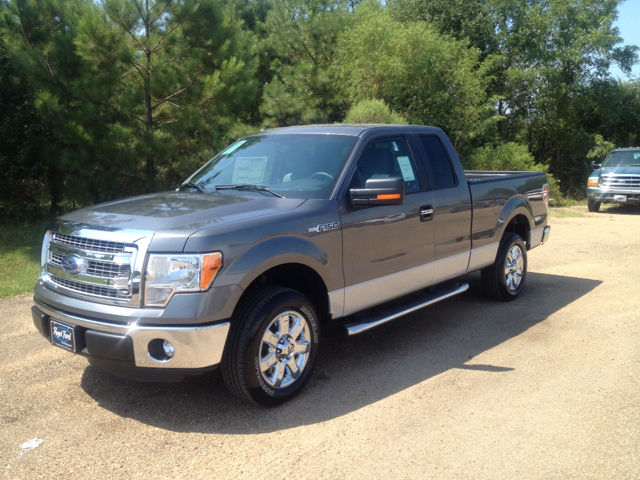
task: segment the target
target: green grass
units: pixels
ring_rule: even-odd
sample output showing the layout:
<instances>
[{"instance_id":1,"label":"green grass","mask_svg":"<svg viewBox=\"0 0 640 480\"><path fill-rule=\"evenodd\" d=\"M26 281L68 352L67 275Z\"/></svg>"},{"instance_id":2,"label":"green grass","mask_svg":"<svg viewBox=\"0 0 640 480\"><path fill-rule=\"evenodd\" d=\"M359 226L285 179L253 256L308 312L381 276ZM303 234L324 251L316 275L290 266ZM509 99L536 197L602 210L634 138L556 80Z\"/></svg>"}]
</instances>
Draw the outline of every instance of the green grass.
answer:
<instances>
[{"instance_id":1,"label":"green grass","mask_svg":"<svg viewBox=\"0 0 640 480\"><path fill-rule=\"evenodd\" d=\"M28 225L7 224L0 224L0 297L5 297L32 292L40 272L40 256L41 246L47 223L42 223Z\"/></svg>"},{"instance_id":2,"label":"green grass","mask_svg":"<svg viewBox=\"0 0 640 480\"><path fill-rule=\"evenodd\" d=\"M557 207L578 206L585 206L588 204L586 199L577 200L568 198L561 198L558 200L554 200L550 202L550 207Z\"/></svg>"},{"instance_id":3,"label":"green grass","mask_svg":"<svg viewBox=\"0 0 640 480\"><path fill-rule=\"evenodd\" d=\"M583 213L578 211L568 210L563 209L561 208L553 207L549 209L549 215L552 217L582 217Z\"/></svg>"}]
</instances>

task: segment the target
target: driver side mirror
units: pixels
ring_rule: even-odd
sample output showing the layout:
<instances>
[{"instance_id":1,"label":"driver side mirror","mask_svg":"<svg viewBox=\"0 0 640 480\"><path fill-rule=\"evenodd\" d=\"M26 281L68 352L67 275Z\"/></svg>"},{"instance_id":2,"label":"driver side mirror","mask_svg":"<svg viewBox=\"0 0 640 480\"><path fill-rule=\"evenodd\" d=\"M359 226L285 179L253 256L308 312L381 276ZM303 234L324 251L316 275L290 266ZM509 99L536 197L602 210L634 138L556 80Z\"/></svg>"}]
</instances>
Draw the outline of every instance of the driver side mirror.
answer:
<instances>
[{"instance_id":1,"label":"driver side mirror","mask_svg":"<svg viewBox=\"0 0 640 480\"><path fill-rule=\"evenodd\" d=\"M374 205L403 205L405 198L405 188L404 179L400 177L394 177L390 178L372 178L367 180L364 188L354 188L349 190L351 202L354 207Z\"/></svg>"},{"instance_id":2,"label":"driver side mirror","mask_svg":"<svg viewBox=\"0 0 640 480\"><path fill-rule=\"evenodd\" d=\"M591 170L594 171L600 168L601 168L601 164L597 164L593 161L591 161L590 166L591 166Z\"/></svg>"}]
</instances>

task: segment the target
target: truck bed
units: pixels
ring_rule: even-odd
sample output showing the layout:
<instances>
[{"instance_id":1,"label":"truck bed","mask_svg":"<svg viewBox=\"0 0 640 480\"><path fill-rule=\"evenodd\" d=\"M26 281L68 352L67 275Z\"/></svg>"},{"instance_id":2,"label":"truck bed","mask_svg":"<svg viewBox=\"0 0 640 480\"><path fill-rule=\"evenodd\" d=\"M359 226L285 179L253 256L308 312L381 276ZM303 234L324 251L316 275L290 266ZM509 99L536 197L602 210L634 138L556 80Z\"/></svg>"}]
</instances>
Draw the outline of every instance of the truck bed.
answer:
<instances>
[{"instance_id":1,"label":"truck bed","mask_svg":"<svg viewBox=\"0 0 640 480\"><path fill-rule=\"evenodd\" d=\"M516 171L470 171L466 170L464 171L467 181L475 183L490 182L497 180L502 180L507 177L510 179L515 179L539 176L542 172L538 172L534 171L530 172Z\"/></svg>"},{"instance_id":2,"label":"truck bed","mask_svg":"<svg viewBox=\"0 0 640 480\"><path fill-rule=\"evenodd\" d=\"M501 217L504 210L510 212L516 209L529 212L524 217L530 216L529 232L533 234L534 245L546 223L547 209L544 198L544 186L547 182L545 172L489 171L464 171L467 179L473 208L472 233L472 248L481 248L499 241L496 235L505 219ZM511 206L505 210L508 201Z\"/></svg>"}]
</instances>

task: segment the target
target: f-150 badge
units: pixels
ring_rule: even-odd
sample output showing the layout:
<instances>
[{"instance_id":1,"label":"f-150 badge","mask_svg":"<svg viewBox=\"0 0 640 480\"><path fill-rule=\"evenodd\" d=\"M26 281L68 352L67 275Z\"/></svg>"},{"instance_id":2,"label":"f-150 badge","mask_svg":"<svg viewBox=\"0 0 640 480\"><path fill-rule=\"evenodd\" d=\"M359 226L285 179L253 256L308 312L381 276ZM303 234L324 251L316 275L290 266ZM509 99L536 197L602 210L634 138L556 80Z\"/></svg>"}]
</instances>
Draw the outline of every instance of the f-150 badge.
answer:
<instances>
[{"instance_id":1,"label":"f-150 badge","mask_svg":"<svg viewBox=\"0 0 640 480\"><path fill-rule=\"evenodd\" d=\"M320 233L328 231L335 230L339 228L339 223L337 222L332 222L334 223L321 224L314 227L309 228L308 231L310 233Z\"/></svg>"}]
</instances>

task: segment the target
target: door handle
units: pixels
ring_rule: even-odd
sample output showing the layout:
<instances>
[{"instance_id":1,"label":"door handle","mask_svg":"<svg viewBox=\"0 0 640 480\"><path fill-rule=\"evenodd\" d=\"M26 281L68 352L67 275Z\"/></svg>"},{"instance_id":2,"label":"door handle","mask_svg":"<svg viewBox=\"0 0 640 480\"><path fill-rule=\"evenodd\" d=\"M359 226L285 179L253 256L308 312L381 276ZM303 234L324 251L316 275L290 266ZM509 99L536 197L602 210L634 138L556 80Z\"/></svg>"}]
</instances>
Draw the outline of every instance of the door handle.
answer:
<instances>
[{"instance_id":1,"label":"door handle","mask_svg":"<svg viewBox=\"0 0 640 480\"><path fill-rule=\"evenodd\" d=\"M420 220L423 222L432 220L434 211L432 206L428 205L420 207Z\"/></svg>"}]
</instances>

